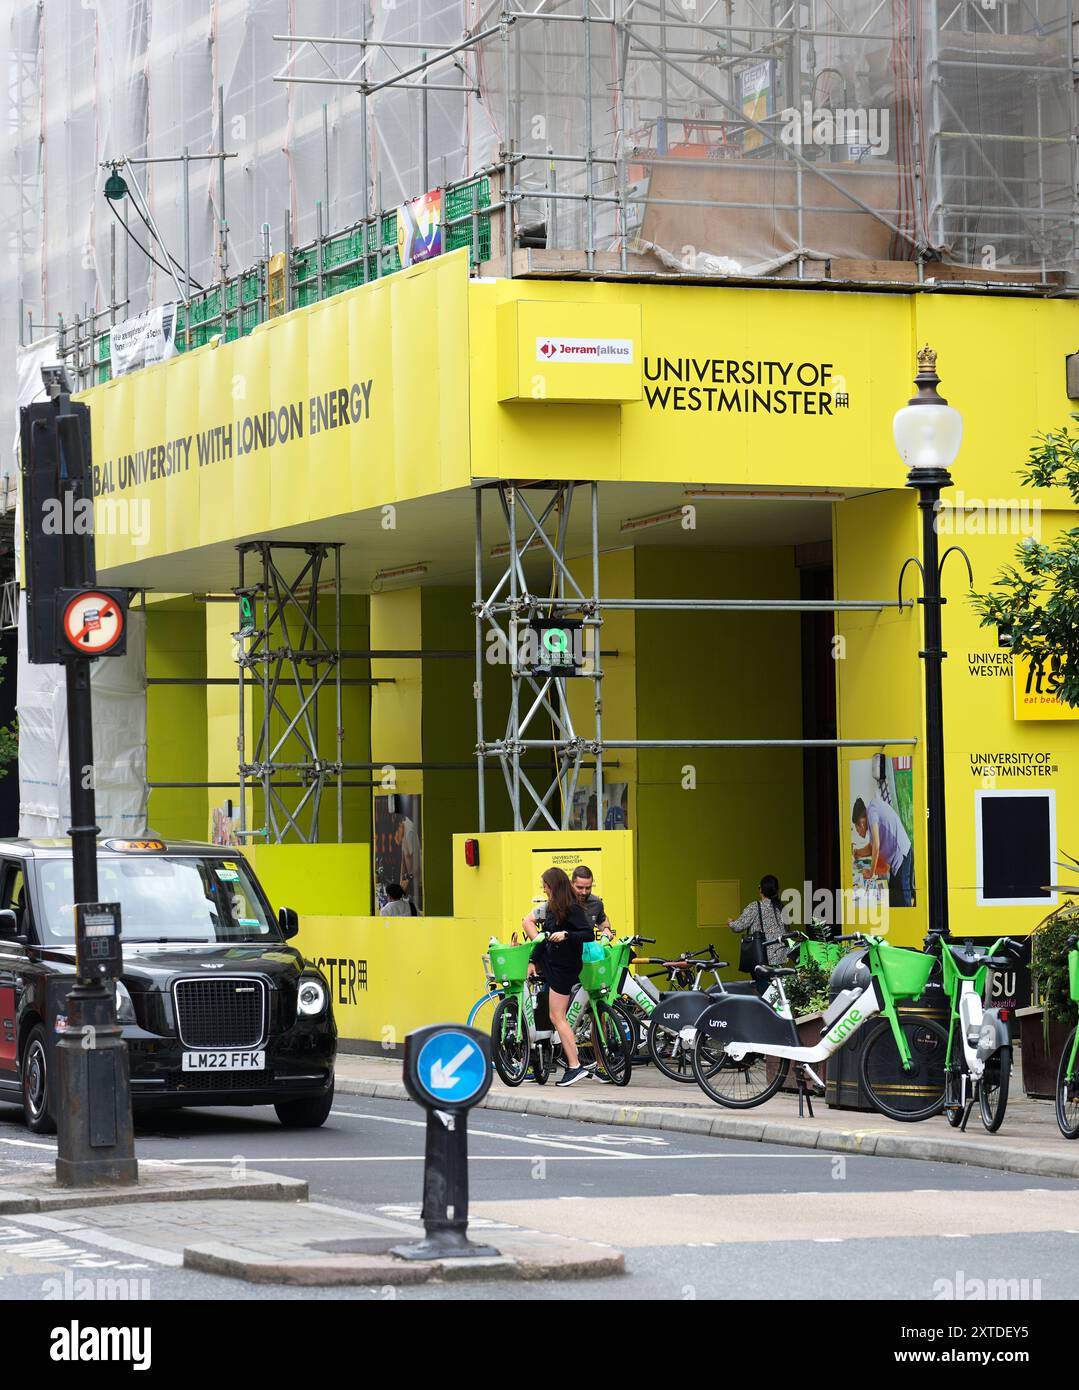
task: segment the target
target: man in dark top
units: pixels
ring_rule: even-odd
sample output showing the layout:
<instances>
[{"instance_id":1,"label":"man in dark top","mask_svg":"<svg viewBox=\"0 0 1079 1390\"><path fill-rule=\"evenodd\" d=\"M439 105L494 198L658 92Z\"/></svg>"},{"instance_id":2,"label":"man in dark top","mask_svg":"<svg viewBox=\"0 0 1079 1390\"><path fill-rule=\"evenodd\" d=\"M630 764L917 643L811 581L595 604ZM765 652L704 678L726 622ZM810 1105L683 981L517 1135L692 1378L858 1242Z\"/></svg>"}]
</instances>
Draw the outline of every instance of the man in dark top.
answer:
<instances>
[{"instance_id":1,"label":"man in dark top","mask_svg":"<svg viewBox=\"0 0 1079 1390\"><path fill-rule=\"evenodd\" d=\"M589 867L582 864L577 866L571 874L571 883L578 902L596 931L613 940L614 934L613 929L606 914L603 900L592 892L593 884L593 874Z\"/></svg>"}]
</instances>

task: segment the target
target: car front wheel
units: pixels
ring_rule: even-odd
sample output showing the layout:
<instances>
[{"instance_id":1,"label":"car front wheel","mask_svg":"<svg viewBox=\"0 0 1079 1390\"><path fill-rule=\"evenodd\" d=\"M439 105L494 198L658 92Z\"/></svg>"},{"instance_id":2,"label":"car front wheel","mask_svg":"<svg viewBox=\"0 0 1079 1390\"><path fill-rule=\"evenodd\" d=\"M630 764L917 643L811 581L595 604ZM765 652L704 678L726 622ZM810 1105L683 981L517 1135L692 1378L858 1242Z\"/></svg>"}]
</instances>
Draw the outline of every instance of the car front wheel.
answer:
<instances>
[{"instance_id":1,"label":"car front wheel","mask_svg":"<svg viewBox=\"0 0 1079 1390\"><path fill-rule=\"evenodd\" d=\"M47 1057L46 1038L44 1027L38 1023L31 1031L24 1052L21 1071L23 1106L26 1123L31 1132L38 1134L52 1134L56 1132L56 1123L52 1111L52 1086Z\"/></svg>"},{"instance_id":2,"label":"car front wheel","mask_svg":"<svg viewBox=\"0 0 1079 1390\"><path fill-rule=\"evenodd\" d=\"M334 1098L334 1088L332 1082L328 1091L321 1096L309 1099L275 1103L274 1108L281 1124L288 1128L316 1128L321 1126L330 1114Z\"/></svg>"}]
</instances>

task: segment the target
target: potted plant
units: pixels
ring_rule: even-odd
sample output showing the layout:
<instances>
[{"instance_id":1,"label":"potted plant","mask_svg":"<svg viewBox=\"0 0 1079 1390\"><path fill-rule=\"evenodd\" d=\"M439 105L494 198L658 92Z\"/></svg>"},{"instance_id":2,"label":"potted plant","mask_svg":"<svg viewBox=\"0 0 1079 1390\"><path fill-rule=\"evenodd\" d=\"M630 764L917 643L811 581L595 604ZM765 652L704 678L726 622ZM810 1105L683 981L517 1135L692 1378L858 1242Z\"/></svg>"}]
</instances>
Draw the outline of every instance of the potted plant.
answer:
<instances>
[{"instance_id":1,"label":"potted plant","mask_svg":"<svg viewBox=\"0 0 1079 1390\"><path fill-rule=\"evenodd\" d=\"M1069 937L1079 933L1079 902L1069 898L1037 926L1031 934L1031 1007L1016 1011L1020 1026L1023 1083L1026 1096L1034 1098L1053 1098L1060 1056L1066 1039L1075 1021L1075 1006L1070 997L1065 945Z\"/></svg>"},{"instance_id":2,"label":"potted plant","mask_svg":"<svg viewBox=\"0 0 1079 1390\"><path fill-rule=\"evenodd\" d=\"M796 966L796 973L784 980L787 996L794 1018L800 1042L803 1046L814 1046L820 1041L822 1016L829 1003L829 982L833 966L805 954L803 963ZM797 1092L795 1068L791 1065L783 1090ZM814 1070L824 1081L827 1063L814 1064Z\"/></svg>"}]
</instances>

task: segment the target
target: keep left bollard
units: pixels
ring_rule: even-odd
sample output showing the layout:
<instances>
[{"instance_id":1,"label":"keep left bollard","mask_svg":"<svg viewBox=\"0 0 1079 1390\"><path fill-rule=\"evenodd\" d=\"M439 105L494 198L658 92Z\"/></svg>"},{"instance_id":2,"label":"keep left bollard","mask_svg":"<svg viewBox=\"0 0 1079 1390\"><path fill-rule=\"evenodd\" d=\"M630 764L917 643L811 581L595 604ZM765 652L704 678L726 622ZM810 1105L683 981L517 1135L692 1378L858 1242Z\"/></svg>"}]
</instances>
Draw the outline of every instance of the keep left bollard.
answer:
<instances>
[{"instance_id":1,"label":"keep left bollard","mask_svg":"<svg viewBox=\"0 0 1079 1390\"><path fill-rule=\"evenodd\" d=\"M467 1238L468 1207L467 1111L485 1097L492 1080L491 1044L487 1034L457 1023L426 1026L407 1035L404 1044L404 1084L411 1098L426 1109L427 1116L422 1217L426 1235L421 1242L395 1247L391 1253L406 1259L423 1260L470 1257L495 1257L501 1253L493 1247L474 1243Z\"/></svg>"}]
</instances>

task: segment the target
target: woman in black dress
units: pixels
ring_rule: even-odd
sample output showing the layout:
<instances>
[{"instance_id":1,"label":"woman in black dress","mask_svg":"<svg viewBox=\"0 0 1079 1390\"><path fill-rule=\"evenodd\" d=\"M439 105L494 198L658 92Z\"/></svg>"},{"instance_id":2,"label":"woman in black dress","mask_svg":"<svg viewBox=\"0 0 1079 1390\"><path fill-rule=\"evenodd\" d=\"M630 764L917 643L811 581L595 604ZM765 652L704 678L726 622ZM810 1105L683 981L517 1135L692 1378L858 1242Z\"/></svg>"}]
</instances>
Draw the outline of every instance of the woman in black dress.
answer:
<instances>
[{"instance_id":1,"label":"woman in black dress","mask_svg":"<svg viewBox=\"0 0 1079 1390\"><path fill-rule=\"evenodd\" d=\"M576 1042L566 1017L566 1010L579 981L584 943L594 939L594 931L586 914L578 902L567 875L560 868L550 868L542 876L541 883L548 904L544 922L546 940L543 944L542 971L548 985L549 1015L562 1043L567 1068L556 1084L564 1087L592 1076L592 1072L580 1065Z\"/></svg>"}]
</instances>

